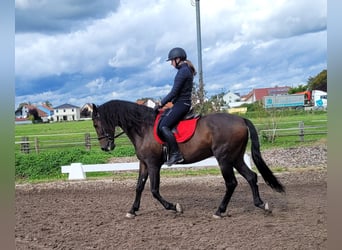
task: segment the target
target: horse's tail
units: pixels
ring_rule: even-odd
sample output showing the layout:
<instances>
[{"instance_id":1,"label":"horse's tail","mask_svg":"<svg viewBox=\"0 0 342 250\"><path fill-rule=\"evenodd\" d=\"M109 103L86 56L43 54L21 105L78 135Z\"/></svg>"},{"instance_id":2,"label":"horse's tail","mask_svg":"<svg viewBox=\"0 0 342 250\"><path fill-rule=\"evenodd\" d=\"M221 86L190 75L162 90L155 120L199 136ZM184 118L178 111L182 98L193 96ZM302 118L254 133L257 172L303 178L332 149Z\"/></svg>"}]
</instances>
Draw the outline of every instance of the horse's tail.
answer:
<instances>
[{"instance_id":1,"label":"horse's tail","mask_svg":"<svg viewBox=\"0 0 342 250\"><path fill-rule=\"evenodd\" d=\"M285 192L285 188L284 187L278 180L266 164L261 155L258 135L255 127L251 121L247 119L243 118L249 130L250 137L251 141L251 148L252 158L258 170L262 176L265 181L270 187L278 192Z\"/></svg>"}]
</instances>

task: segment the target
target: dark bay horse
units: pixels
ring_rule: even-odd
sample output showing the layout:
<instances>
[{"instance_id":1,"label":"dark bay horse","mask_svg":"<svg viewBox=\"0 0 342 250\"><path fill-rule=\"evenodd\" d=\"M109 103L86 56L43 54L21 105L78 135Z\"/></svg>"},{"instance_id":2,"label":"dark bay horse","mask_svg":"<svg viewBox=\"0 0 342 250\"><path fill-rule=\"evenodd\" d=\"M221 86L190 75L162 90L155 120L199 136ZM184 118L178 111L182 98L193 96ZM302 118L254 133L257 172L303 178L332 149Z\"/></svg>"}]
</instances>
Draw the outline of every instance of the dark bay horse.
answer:
<instances>
[{"instance_id":1,"label":"dark bay horse","mask_svg":"<svg viewBox=\"0 0 342 250\"><path fill-rule=\"evenodd\" d=\"M215 113L203 116L198 121L195 133L190 140L178 145L183 155L185 161L181 164L193 163L212 156L216 157L225 182L226 191L220 204L214 215L215 218L221 218L227 207L233 193L237 185L237 181L234 172L234 168L246 179L250 186L252 191L254 205L266 211L270 211L267 203L264 203L260 197L257 182L257 174L248 168L243 160L249 134L251 141L251 150L252 158L258 170L265 181L271 188L278 192L285 192L285 189L265 163L261 155L259 141L257 132L252 122L244 118L226 113ZM157 199L167 210L172 210L181 213L183 209L179 203L174 204L167 201L162 197L159 191L160 181L160 169L164 162L162 145L157 142L153 135L153 127L156 116L152 108L151 108L131 102L118 100L111 100L99 106L93 105L93 113L92 118L94 127L97 133L99 142L103 151L110 151L114 149L115 128L119 126L132 142L135 148L136 154L139 160L139 174L136 189L135 199L131 209L125 216L129 218L134 218L140 206L141 196L143 191L148 177L150 178L150 187L153 197Z\"/></svg>"}]
</instances>

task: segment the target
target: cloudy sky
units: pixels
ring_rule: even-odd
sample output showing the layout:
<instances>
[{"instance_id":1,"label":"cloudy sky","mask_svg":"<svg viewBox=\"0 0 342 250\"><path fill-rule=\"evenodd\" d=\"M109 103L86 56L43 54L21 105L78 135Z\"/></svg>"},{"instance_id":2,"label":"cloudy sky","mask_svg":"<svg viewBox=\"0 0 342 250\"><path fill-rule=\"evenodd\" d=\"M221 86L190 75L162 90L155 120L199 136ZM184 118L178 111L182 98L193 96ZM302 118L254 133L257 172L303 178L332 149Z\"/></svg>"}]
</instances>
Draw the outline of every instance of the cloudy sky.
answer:
<instances>
[{"instance_id":1,"label":"cloudy sky","mask_svg":"<svg viewBox=\"0 0 342 250\"><path fill-rule=\"evenodd\" d=\"M40 103L48 100L54 107L66 103L81 106L89 102L100 104L111 99L120 99L132 101L147 97L159 99L168 93L171 88L176 71L166 60L168 52L172 47L183 47L194 64L198 66L195 0L29 0L16 0L15 71L15 108L22 102ZM277 86L294 86L307 83L308 78L316 75L327 68L327 0L321 0L200 0L203 71L205 89L208 97L223 92L231 91L243 94L255 88ZM198 83L198 75L194 81Z\"/></svg>"}]
</instances>

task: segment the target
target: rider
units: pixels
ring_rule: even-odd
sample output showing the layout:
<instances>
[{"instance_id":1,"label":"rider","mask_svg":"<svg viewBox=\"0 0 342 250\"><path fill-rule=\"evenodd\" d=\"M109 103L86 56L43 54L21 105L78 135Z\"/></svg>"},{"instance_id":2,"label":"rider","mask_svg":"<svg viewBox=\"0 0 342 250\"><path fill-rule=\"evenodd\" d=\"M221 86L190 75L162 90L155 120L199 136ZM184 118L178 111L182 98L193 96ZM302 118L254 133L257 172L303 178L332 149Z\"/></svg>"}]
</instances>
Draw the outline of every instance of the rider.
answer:
<instances>
[{"instance_id":1,"label":"rider","mask_svg":"<svg viewBox=\"0 0 342 250\"><path fill-rule=\"evenodd\" d=\"M187 54L183 48L176 47L170 50L169 52L167 61L171 61L171 65L178 70L174 80L173 86L171 90L161 101L160 105L156 105L154 109L156 112L166 104L171 101L173 105L165 114L159 123L158 130L163 139L166 143L169 150L169 159L165 164L169 166L173 164L184 162L184 159L179 149L175 138L171 130L175 127L180 120L187 114L191 107L191 99L193 84L193 79L196 74L196 70L191 61L187 60Z\"/></svg>"}]
</instances>

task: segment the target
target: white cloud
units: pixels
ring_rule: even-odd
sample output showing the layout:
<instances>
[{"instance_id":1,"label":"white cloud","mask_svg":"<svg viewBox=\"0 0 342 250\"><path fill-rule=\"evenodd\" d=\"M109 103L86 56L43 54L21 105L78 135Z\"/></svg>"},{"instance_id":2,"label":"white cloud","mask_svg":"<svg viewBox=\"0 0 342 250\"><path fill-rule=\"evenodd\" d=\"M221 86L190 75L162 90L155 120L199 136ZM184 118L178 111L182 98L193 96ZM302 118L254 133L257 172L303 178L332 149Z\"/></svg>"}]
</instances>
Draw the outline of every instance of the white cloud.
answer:
<instances>
[{"instance_id":1,"label":"white cloud","mask_svg":"<svg viewBox=\"0 0 342 250\"><path fill-rule=\"evenodd\" d=\"M98 78L86 84L86 88L92 93L97 92L95 91L100 91L103 87L105 81L104 78Z\"/></svg>"},{"instance_id":2,"label":"white cloud","mask_svg":"<svg viewBox=\"0 0 342 250\"><path fill-rule=\"evenodd\" d=\"M15 7L18 9L20 9L35 8L43 6L45 1L28 0L16 0L15 3Z\"/></svg>"},{"instance_id":3,"label":"white cloud","mask_svg":"<svg viewBox=\"0 0 342 250\"><path fill-rule=\"evenodd\" d=\"M170 90L175 71L166 60L168 50L175 46L185 47L189 58L197 65L196 22L196 10L191 1L177 0L142 0L114 2L112 8L107 8L110 4L106 1L100 1L98 5L79 5L77 11L71 10L68 1L61 1L59 6L55 1L29 0L16 0L16 8L21 11L17 21L23 20L30 21L24 17L32 15L39 17L39 5L52 16L56 16L60 19L46 19L46 27L37 27L36 23L43 24L38 19L26 30L24 24L16 35L15 45L16 49L16 101L26 97L20 94L22 89L31 86L34 92L27 96L37 95L40 99L37 89L42 88L40 93L48 93L46 85L41 85L44 78L56 78L65 95L60 97L58 91L50 97L57 99L51 103L58 105L65 100L96 100L90 93L96 93L99 101L109 98L119 98L133 100L143 97L161 97ZM327 6L326 1L320 0L309 1L279 0L242 1L230 0L201 0L201 17L204 78L209 94L217 91L258 86L265 86L277 83L301 83L311 76L326 68L326 18ZM64 23L68 15L73 18L71 23ZM68 85L73 87L66 94ZM49 32L49 27L54 30L59 32ZM77 74L77 82L73 77Z\"/></svg>"}]
</instances>

